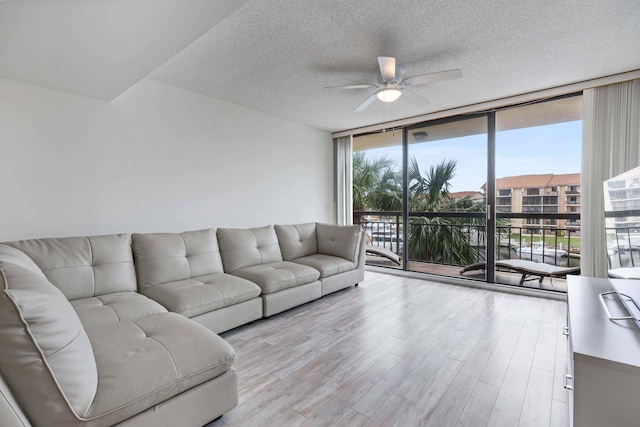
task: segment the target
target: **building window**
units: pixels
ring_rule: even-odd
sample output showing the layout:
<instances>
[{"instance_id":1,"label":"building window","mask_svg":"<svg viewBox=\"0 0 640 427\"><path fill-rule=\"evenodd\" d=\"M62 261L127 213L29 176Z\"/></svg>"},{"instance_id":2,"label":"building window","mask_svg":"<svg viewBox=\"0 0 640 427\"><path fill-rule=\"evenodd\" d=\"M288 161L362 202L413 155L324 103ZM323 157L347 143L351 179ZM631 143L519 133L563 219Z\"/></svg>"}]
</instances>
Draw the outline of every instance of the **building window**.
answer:
<instances>
[{"instance_id":1,"label":"building window","mask_svg":"<svg viewBox=\"0 0 640 427\"><path fill-rule=\"evenodd\" d=\"M570 185L572 186L567 186L566 194L579 194L579 186L575 185Z\"/></svg>"},{"instance_id":2,"label":"building window","mask_svg":"<svg viewBox=\"0 0 640 427\"><path fill-rule=\"evenodd\" d=\"M523 206L523 210L522 208L523 213L540 213L541 211L541 206Z\"/></svg>"},{"instance_id":3,"label":"building window","mask_svg":"<svg viewBox=\"0 0 640 427\"><path fill-rule=\"evenodd\" d=\"M522 200L523 205L540 205L541 203L541 197L539 196L524 196Z\"/></svg>"}]
</instances>

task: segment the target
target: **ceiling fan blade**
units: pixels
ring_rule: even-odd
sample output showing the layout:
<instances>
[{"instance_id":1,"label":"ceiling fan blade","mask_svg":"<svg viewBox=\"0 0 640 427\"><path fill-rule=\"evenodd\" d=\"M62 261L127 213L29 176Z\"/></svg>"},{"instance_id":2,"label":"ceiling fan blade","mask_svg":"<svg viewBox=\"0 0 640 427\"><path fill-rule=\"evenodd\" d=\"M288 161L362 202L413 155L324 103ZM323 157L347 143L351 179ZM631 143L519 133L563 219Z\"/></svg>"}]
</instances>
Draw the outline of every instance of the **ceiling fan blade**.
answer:
<instances>
[{"instance_id":1,"label":"ceiling fan blade","mask_svg":"<svg viewBox=\"0 0 640 427\"><path fill-rule=\"evenodd\" d=\"M352 111L356 112L360 112L364 110L370 105L377 99L376 92L366 99Z\"/></svg>"},{"instance_id":2,"label":"ceiling fan blade","mask_svg":"<svg viewBox=\"0 0 640 427\"><path fill-rule=\"evenodd\" d=\"M323 87L323 89L363 89L374 88L377 86L370 84L355 84L353 85L345 85L335 86Z\"/></svg>"},{"instance_id":3,"label":"ceiling fan blade","mask_svg":"<svg viewBox=\"0 0 640 427\"><path fill-rule=\"evenodd\" d=\"M410 86L411 85L417 85L430 83L444 80L457 79L462 77L462 71L459 69L455 69L451 70L417 76L403 80L402 84Z\"/></svg>"},{"instance_id":4,"label":"ceiling fan blade","mask_svg":"<svg viewBox=\"0 0 640 427\"><path fill-rule=\"evenodd\" d=\"M395 80L396 76L396 59L393 57L378 57L378 60L380 71L381 76L384 81L391 81Z\"/></svg>"}]
</instances>

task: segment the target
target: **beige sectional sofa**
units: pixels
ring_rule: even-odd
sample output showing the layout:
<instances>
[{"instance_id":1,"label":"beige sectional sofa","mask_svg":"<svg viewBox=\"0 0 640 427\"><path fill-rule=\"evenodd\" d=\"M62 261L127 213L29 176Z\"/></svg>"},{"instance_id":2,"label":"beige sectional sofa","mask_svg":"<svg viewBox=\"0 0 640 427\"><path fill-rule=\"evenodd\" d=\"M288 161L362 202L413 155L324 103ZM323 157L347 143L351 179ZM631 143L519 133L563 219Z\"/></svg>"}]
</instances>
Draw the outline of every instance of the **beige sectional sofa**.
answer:
<instances>
[{"instance_id":1,"label":"beige sectional sofa","mask_svg":"<svg viewBox=\"0 0 640 427\"><path fill-rule=\"evenodd\" d=\"M201 426L233 408L238 402L237 377L233 367L235 352L217 333L278 313L364 280L364 237L358 227L310 223L245 229L202 230L185 232L37 239L0 244L0 426L149 426Z\"/></svg>"}]
</instances>

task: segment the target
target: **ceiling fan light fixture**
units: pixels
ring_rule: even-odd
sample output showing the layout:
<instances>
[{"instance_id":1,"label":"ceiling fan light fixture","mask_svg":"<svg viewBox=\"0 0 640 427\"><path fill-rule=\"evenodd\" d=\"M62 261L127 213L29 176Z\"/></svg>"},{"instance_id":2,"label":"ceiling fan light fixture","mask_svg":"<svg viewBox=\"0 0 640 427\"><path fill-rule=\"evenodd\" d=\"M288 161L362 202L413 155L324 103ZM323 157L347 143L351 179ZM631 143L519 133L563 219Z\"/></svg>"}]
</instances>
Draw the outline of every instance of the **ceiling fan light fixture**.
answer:
<instances>
[{"instance_id":1,"label":"ceiling fan light fixture","mask_svg":"<svg viewBox=\"0 0 640 427\"><path fill-rule=\"evenodd\" d=\"M401 91L398 89L391 88L387 88L379 91L375 94L380 101L389 103L390 102L396 101L401 95Z\"/></svg>"}]
</instances>

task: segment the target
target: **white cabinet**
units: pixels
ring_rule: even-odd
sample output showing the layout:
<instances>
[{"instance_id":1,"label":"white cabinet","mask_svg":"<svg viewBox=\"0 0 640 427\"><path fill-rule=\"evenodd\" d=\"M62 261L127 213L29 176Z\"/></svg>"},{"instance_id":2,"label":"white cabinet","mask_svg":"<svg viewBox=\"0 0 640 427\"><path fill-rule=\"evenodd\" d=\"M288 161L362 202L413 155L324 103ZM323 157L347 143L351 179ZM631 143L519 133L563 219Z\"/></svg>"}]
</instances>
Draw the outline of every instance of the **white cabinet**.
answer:
<instances>
[{"instance_id":1,"label":"white cabinet","mask_svg":"<svg viewBox=\"0 0 640 427\"><path fill-rule=\"evenodd\" d=\"M613 290L608 280L577 276L568 276L568 365L566 385L570 392L570 418L573 426L579 427L628 426L640 426L640 329L636 323L628 320L614 321L610 320L603 306L599 294ZM613 317L629 315L615 295L604 296L604 300ZM640 282L638 282L638 295L640 295Z\"/></svg>"}]
</instances>

